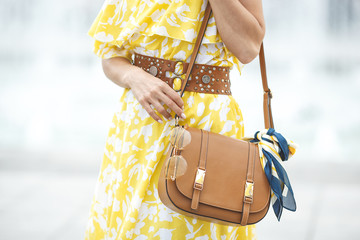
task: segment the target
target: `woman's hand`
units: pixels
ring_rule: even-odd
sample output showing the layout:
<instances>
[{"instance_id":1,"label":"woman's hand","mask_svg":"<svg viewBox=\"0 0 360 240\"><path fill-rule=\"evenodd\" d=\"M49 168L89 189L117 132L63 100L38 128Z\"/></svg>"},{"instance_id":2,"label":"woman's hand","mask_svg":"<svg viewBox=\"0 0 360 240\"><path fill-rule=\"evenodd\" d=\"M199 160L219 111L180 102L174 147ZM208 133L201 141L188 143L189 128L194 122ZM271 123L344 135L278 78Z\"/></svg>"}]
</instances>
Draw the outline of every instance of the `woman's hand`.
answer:
<instances>
[{"instance_id":1,"label":"woman's hand","mask_svg":"<svg viewBox=\"0 0 360 240\"><path fill-rule=\"evenodd\" d=\"M167 119L171 119L171 115L166 110L163 104L165 104L180 117L185 118L183 111L184 104L179 94L168 85L161 80L155 77L138 67L132 65L126 58L120 57L115 57L108 59L103 59L102 63L105 75L111 80L119 86L131 89L135 97L152 118L158 122L162 123L161 117L155 113L154 108Z\"/></svg>"},{"instance_id":2,"label":"woman's hand","mask_svg":"<svg viewBox=\"0 0 360 240\"><path fill-rule=\"evenodd\" d=\"M162 104L165 104L178 115L185 119L183 108L184 104L178 93L172 89L169 85L165 83L161 80L146 72L140 68L138 68L127 74L130 79L128 81L134 95L139 102L154 120L162 123L161 119L152 108L153 107L161 114L166 118L170 120L171 116L169 112L168 113Z\"/></svg>"}]
</instances>

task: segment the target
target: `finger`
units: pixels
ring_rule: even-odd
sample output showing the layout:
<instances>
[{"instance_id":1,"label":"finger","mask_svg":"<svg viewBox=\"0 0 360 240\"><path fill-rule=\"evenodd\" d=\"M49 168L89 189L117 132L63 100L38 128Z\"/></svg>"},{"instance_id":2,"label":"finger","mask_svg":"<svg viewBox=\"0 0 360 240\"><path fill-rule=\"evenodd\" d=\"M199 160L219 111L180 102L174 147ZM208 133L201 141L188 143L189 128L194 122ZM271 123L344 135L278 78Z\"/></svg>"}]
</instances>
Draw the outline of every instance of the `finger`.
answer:
<instances>
[{"instance_id":1,"label":"finger","mask_svg":"<svg viewBox=\"0 0 360 240\"><path fill-rule=\"evenodd\" d=\"M166 118L170 120L171 118L171 117L170 113L166 111L166 109L162 106L158 100L153 101L152 103L157 111L160 113Z\"/></svg>"},{"instance_id":2,"label":"finger","mask_svg":"<svg viewBox=\"0 0 360 240\"><path fill-rule=\"evenodd\" d=\"M177 92L168 85L166 84L165 83L163 88L164 89L162 89L165 94L181 108L183 108L184 104L184 103L178 92Z\"/></svg>"},{"instance_id":3,"label":"finger","mask_svg":"<svg viewBox=\"0 0 360 240\"><path fill-rule=\"evenodd\" d=\"M146 103L142 105L149 115L156 121L160 123L163 123L162 119L158 116L152 108L149 103Z\"/></svg>"},{"instance_id":4,"label":"finger","mask_svg":"<svg viewBox=\"0 0 360 240\"><path fill-rule=\"evenodd\" d=\"M183 110L167 95L163 93L164 94L160 94L160 100L162 101L172 110L179 116L184 119L186 117Z\"/></svg>"}]
</instances>

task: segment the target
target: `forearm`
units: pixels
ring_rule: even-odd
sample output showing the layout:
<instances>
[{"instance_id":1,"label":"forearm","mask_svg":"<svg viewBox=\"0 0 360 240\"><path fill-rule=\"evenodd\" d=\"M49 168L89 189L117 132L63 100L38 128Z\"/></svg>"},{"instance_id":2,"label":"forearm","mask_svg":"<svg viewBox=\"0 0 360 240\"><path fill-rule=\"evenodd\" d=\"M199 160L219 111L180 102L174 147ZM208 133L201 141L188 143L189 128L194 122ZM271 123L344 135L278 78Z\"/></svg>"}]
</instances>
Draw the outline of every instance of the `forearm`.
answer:
<instances>
[{"instance_id":1,"label":"forearm","mask_svg":"<svg viewBox=\"0 0 360 240\"><path fill-rule=\"evenodd\" d=\"M243 63L247 63L253 60L258 54L265 32L265 27L262 10L261 0L236 0L209 0L210 2L215 19L217 27L223 41L228 49Z\"/></svg>"},{"instance_id":2,"label":"forearm","mask_svg":"<svg viewBox=\"0 0 360 240\"><path fill-rule=\"evenodd\" d=\"M125 58L121 57L111 57L113 58L106 59L102 59L102 64L103 70L108 79L109 79L116 84L121 87L126 88L131 88L131 84L133 83L131 80L131 76L134 76L139 70L139 68L131 64L129 60Z\"/></svg>"}]
</instances>

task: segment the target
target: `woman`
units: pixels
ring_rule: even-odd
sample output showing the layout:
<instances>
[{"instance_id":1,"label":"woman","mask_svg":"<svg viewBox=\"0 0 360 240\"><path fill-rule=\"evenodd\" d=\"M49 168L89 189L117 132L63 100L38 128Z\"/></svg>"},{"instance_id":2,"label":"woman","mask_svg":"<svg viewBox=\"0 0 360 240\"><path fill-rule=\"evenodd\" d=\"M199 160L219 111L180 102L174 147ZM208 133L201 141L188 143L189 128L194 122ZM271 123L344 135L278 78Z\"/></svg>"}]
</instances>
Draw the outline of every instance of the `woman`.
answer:
<instances>
[{"instance_id":1,"label":"woman","mask_svg":"<svg viewBox=\"0 0 360 240\"><path fill-rule=\"evenodd\" d=\"M189 61L208 0L122 0L118 1L106 0L89 33L95 40L95 53L101 57L104 73L113 82L124 89L108 135L105 152L90 213L85 239L165 239L255 239L255 226L233 227L212 223L184 216L170 210L163 205L158 197L157 186L160 171L169 146L169 133L174 124L174 114L181 116L180 123L237 138L242 138L243 134L242 114L230 91L220 92L211 88L200 91L202 85L207 79L202 77L197 90L186 90L181 99L177 92L180 82L175 79L174 84L166 83L165 79L170 79L182 74L183 62ZM209 0L213 11L209 21L196 63L222 67L223 71L235 65L239 70L257 56L265 31L261 0ZM174 70L163 73L157 63L166 62L172 59ZM154 77L162 74L162 78ZM225 84L230 90L230 84Z\"/></svg>"}]
</instances>

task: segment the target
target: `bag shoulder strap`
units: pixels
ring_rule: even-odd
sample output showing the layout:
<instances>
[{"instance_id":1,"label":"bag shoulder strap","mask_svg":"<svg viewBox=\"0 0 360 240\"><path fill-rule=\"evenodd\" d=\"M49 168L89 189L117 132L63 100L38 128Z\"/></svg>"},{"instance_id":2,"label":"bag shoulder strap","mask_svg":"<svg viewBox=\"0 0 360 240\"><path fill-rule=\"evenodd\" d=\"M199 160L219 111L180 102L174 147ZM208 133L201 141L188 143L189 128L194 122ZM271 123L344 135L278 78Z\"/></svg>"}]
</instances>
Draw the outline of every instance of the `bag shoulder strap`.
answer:
<instances>
[{"instance_id":1,"label":"bag shoulder strap","mask_svg":"<svg viewBox=\"0 0 360 240\"><path fill-rule=\"evenodd\" d=\"M182 81L180 98L181 97L182 97L187 83L192 70L195 63L196 58L198 54L201 43L204 36L206 27L210 17L211 11L212 13L211 7L209 2L208 2L204 15L202 24L199 31L198 36L195 43L192 56L191 56L190 60L185 76L184 81Z\"/></svg>"},{"instance_id":2,"label":"bag shoulder strap","mask_svg":"<svg viewBox=\"0 0 360 240\"><path fill-rule=\"evenodd\" d=\"M259 58L263 89L264 93L263 105L264 115L264 123L266 129L270 128L274 128L274 126L271 108L271 101L272 95L271 91L268 86L265 60L263 43L262 42L259 54ZM210 17L212 10L209 2L208 3L204 15L202 23L194 46L193 53L190 60L185 76L184 81L182 81L181 89L180 93L180 97L182 97L185 90L186 86L197 56L199 51L200 46L205 33L206 27ZM176 121L175 122L177 126L179 117L176 113L175 117Z\"/></svg>"},{"instance_id":3,"label":"bag shoulder strap","mask_svg":"<svg viewBox=\"0 0 360 240\"><path fill-rule=\"evenodd\" d=\"M272 115L271 105L272 93L268 85L266 69L266 66L264 52L264 47L262 42L260 49L259 56L260 68L262 80L262 84L264 93L263 100L264 123L266 129L273 128L274 128L273 116Z\"/></svg>"}]
</instances>

